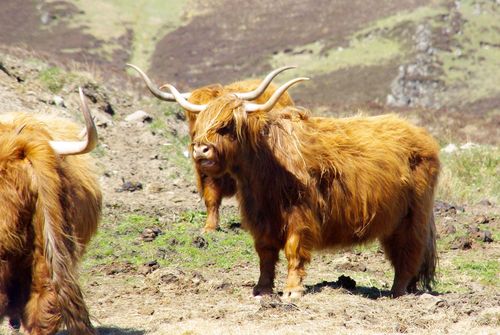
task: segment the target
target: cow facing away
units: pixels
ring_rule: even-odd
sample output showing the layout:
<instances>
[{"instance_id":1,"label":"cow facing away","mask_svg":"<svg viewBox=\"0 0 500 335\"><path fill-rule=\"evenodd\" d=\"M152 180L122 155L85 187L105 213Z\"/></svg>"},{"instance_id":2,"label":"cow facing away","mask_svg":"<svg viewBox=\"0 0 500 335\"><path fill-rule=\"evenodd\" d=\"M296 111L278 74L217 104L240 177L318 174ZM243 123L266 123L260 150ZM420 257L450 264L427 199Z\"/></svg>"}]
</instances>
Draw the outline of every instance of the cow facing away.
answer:
<instances>
[{"instance_id":1,"label":"cow facing away","mask_svg":"<svg viewBox=\"0 0 500 335\"><path fill-rule=\"evenodd\" d=\"M9 317L12 325L19 322L29 334L55 334L63 322L70 334L95 334L77 279L77 264L91 238L96 231L101 212L101 190L90 168L91 164L88 155L80 155L91 151L97 144L97 132L81 90L80 97L87 130L80 133L78 127L70 121L46 116L35 116L31 114L5 114L0 117L0 318Z\"/></svg>"},{"instance_id":2,"label":"cow facing away","mask_svg":"<svg viewBox=\"0 0 500 335\"><path fill-rule=\"evenodd\" d=\"M392 294L396 297L416 290L418 283L429 290L434 278L437 259L435 243L435 226L433 216L433 198L439 171L438 146L434 139L423 129L412 125L394 115L387 115L372 117L331 118L309 117L296 107L272 109L278 98L292 84L308 78L299 78L290 81L279 88L265 104L250 103L229 94L221 96L204 105L187 104L185 100L173 86L167 85L180 104L198 114L192 133L192 151L205 153L196 157L196 164L203 173L215 177L228 173L235 179L243 223L253 236L254 244L260 260L260 277L254 289L254 295L270 294L274 288L275 266L282 248L288 261L288 275L284 292L286 297L297 297L302 294L306 263L310 262L312 251L316 249L343 248L379 239L395 271Z\"/></svg>"},{"instance_id":3,"label":"cow facing away","mask_svg":"<svg viewBox=\"0 0 500 335\"><path fill-rule=\"evenodd\" d=\"M277 88L271 82L273 78L283 71L294 68L290 66L277 69L268 74L262 81L256 80L248 80L236 82L225 86L219 84L209 85L196 89L191 92L182 94L190 103L197 104L205 104L225 94L236 94L240 98L246 100L253 100L259 104L268 100ZM205 205L207 209L207 216L203 231L207 232L216 230L219 225L219 209L223 198L235 195L236 191L236 182L228 173L221 176L215 177L204 174L195 163L195 171L197 184L199 192L204 200ZM139 68L134 65L129 64L127 65L137 71L142 77L151 93L162 101L176 101L174 96L157 88L146 74ZM293 106L294 104L290 96L285 92L277 102L275 108L279 108L287 106ZM185 109L188 122L189 131L192 139L192 131L196 118L197 114Z\"/></svg>"}]
</instances>

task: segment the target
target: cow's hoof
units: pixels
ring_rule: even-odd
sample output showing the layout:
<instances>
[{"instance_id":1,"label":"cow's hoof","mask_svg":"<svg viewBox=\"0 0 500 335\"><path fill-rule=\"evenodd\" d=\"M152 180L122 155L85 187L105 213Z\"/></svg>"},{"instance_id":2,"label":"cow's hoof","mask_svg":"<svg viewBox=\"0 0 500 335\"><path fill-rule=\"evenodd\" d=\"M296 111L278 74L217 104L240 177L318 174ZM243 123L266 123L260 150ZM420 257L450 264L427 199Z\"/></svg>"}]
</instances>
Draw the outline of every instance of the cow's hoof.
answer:
<instances>
[{"instance_id":1,"label":"cow's hoof","mask_svg":"<svg viewBox=\"0 0 500 335\"><path fill-rule=\"evenodd\" d=\"M211 233L216 231L217 230L217 226L213 227L215 226L210 226L206 225L208 226L203 227L200 232L203 234Z\"/></svg>"},{"instance_id":2,"label":"cow's hoof","mask_svg":"<svg viewBox=\"0 0 500 335\"><path fill-rule=\"evenodd\" d=\"M288 289L286 289L284 290L282 299L286 301L295 300L300 299L304 294L304 290L301 286L300 288Z\"/></svg>"},{"instance_id":3,"label":"cow's hoof","mask_svg":"<svg viewBox=\"0 0 500 335\"><path fill-rule=\"evenodd\" d=\"M10 328L11 326L13 330L20 330L21 324L20 320L17 318L11 318L9 321Z\"/></svg>"},{"instance_id":4,"label":"cow's hoof","mask_svg":"<svg viewBox=\"0 0 500 335\"><path fill-rule=\"evenodd\" d=\"M253 296L257 298L267 295L271 295L273 292L273 291L272 287L267 287L256 285L253 289Z\"/></svg>"}]
</instances>

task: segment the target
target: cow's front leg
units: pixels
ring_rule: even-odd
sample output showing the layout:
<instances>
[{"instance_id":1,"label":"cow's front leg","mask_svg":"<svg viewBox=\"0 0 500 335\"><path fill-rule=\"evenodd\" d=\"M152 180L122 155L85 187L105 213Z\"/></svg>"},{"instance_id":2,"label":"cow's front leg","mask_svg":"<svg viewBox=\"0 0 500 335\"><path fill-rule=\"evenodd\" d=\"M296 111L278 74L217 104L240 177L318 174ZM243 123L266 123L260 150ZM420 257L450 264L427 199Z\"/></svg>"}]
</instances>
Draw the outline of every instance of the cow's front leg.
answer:
<instances>
[{"instance_id":1,"label":"cow's front leg","mask_svg":"<svg viewBox=\"0 0 500 335\"><path fill-rule=\"evenodd\" d=\"M286 257L288 261L288 275L284 292L283 297L288 299L299 298L303 295L304 291L303 280L306 274L305 265L311 261L311 252L318 239L319 233L317 227L314 223L313 215L308 211L297 208L296 210L292 212L289 218L289 222L284 249Z\"/></svg>"},{"instance_id":2,"label":"cow's front leg","mask_svg":"<svg viewBox=\"0 0 500 335\"><path fill-rule=\"evenodd\" d=\"M253 296L259 296L272 294L274 285L275 271L276 264L279 258L279 247L273 245L269 243L256 242L255 247L259 257L260 261L260 275L259 280L257 284L253 290Z\"/></svg>"},{"instance_id":3,"label":"cow's front leg","mask_svg":"<svg viewBox=\"0 0 500 335\"><path fill-rule=\"evenodd\" d=\"M310 251L305 249L300 234L296 233L293 233L289 235L285 244L285 254L288 261L288 274L283 296L285 298L299 298L303 295L304 289L303 284L303 280L306 274L305 268L305 264L310 261Z\"/></svg>"},{"instance_id":4,"label":"cow's front leg","mask_svg":"<svg viewBox=\"0 0 500 335\"><path fill-rule=\"evenodd\" d=\"M1 259L1 250L0 253L0 319L6 314L7 308L9 304L9 298L7 293L8 291L8 283L11 278L11 272L10 263L5 260Z\"/></svg>"}]
</instances>

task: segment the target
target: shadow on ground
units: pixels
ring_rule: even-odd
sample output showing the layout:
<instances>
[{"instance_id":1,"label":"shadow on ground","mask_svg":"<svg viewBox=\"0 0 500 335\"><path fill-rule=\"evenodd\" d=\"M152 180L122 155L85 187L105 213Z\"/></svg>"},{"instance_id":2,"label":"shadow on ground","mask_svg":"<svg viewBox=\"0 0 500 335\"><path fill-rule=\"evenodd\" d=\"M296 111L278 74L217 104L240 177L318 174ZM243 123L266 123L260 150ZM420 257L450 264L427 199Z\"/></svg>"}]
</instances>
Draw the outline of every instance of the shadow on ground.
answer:
<instances>
[{"instance_id":1,"label":"shadow on ground","mask_svg":"<svg viewBox=\"0 0 500 335\"><path fill-rule=\"evenodd\" d=\"M111 327L98 327L96 328L97 330L99 335L141 335L145 334L145 331L141 330L125 328ZM58 333L56 334L58 335L69 335L68 331L63 331Z\"/></svg>"},{"instance_id":2,"label":"shadow on ground","mask_svg":"<svg viewBox=\"0 0 500 335\"><path fill-rule=\"evenodd\" d=\"M320 293L324 288L338 289L342 288L348 290L350 293L370 299L375 300L384 297L391 297L391 290L381 290L375 287L357 286L354 280L349 277L342 276L336 281L325 281L312 285L306 285L306 294L313 294ZM432 291L426 293L436 296L440 295L438 292ZM426 292L422 291L419 291L414 294L416 295L420 295Z\"/></svg>"}]
</instances>

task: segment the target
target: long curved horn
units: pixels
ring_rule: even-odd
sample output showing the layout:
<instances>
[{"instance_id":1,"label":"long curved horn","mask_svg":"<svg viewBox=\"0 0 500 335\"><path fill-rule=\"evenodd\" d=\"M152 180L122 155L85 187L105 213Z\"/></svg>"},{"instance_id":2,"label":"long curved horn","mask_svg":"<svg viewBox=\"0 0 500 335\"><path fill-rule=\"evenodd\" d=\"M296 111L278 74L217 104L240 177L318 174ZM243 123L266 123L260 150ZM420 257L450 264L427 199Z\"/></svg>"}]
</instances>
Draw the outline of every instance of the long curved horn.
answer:
<instances>
[{"instance_id":1,"label":"long curved horn","mask_svg":"<svg viewBox=\"0 0 500 335\"><path fill-rule=\"evenodd\" d=\"M277 69L269 73L263 80L255 90L248 92L239 93L235 93L235 94L239 99L246 100L253 100L257 98L264 93L266 89L275 77L282 72L286 70L296 68L296 66L286 66Z\"/></svg>"},{"instance_id":2,"label":"long curved horn","mask_svg":"<svg viewBox=\"0 0 500 335\"><path fill-rule=\"evenodd\" d=\"M253 103L245 102L244 107L247 112L252 112L260 110L265 112L270 110L276 104L283 93L290 87L299 82L306 81L310 79L305 77L299 77L301 78L296 78L289 81L284 84L277 89L266 103L262 104L257 104Z\"/></svg>"},{"instance_id":3,"label":"long curved horn","mask_svg":"<svg viewBox=\"0 0 500 335\"><path fill-rule=\"evenodd\" d=\"M207 104L201 105L194 104L186 100L178 90L172 85L169 84L165 84L161 86L163 87L167 87L171 92L175 99L181 106L182 107L188 111L195 113L197 113L202 111L207 108Z\"/></svg>"},{"instance_id":4,"label":"long curved horn","mask_svg":"<svg viewBox=\"0 0 500 335\"><path fill-rule=\"evenodd\" d=\"M97 130L92 117L84 96L84 95L82 90L80 86L79 91L81 108L84 116L86 127L86 138L81 141L49 141L50 145L56 154L63 155L75 155L87 153L91 151L96 147L98 139Z\"/></svg>"},{"instance_id":5,"label":"long curved horn","mask_svg":"<svg viewBox=\"0 0 500 335\"><path fill-rule=\"evenodd\" d=\"M148 76L138 67L132 64L126 64L126 66L130 67L137 71L141 76L142 77L151 93L156 97L161 100L173 102L176 101L176 100L173 94L161 91L160 89L156 87ZM182 93L183 98L188 99L191 93Z\"/></svg>"}]
</instances>

